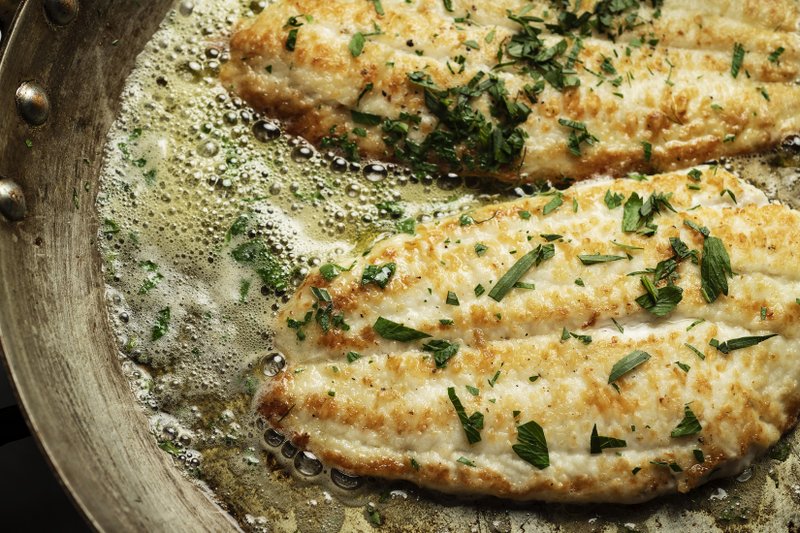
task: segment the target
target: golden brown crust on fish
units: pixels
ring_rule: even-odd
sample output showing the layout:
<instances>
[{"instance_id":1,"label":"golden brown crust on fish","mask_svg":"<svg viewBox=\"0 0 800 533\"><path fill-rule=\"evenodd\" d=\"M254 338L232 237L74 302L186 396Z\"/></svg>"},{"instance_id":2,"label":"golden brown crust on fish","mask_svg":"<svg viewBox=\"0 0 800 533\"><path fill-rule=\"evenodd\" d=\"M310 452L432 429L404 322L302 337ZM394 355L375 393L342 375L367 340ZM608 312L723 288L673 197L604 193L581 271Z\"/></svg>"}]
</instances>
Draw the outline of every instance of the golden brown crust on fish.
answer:
<instances>
[{"instance_id":1,"label":"golden brown crust on fish","mask_svg":"<svg viewBox=\"0 0 800 533\"><path fill-rule=\"evenodd\" d=\"M796 422L800 405L800 304L800 213L767 201L762 192L717 167L698 172L658 176L643 182L628 180L586 182L562 192L562 205L544 215L557 193L473 210L467 215L418 226L416 236L398 235L379 242L348 271L328 282L318 274L310 275L281 313L279 324L302 319L315 302L311 287L326 289L332 300L332 314L342 313L349 329L331 327L326 333L313 318L304 327L301 341L296 328L280 327L275 340L290 364L261 392L260 412L271 424L333 466L359 474L403 479L448 492L491 495L523 500L640 502L670 491L686 492L710 478L738 472ZM640 280L647 270L676 254L669 238L679 238L703 260L704 236L686 226L685 219L706 228L725 245L733 270L728 293L710 304L701 294L701 267L688 258L677 266L675 284L683 290L682 299L665 317L656 317L636 301L646 292ZM604 199L619 194L626 203L635 192L644 200L657 192L667 194L675 212L663 207L651 222L658 226L654 236L622 231L623 205L610 209ZM404 342L384 338L372 328L380 316L459 347L441 369L422 345L431 339ZM521 256L548 241L554 246L554 256L529 270L518 280L530 285L513 289L498 302L488 296L493 287ZM514 454L518 425L535 420L543 429L549 449L549 466L541 471ZM470 444L447 393L453 386L468 415L476 411L485 417L480 441ZM646 351L650 359L609 385L612 366L634 350ZM365 267L392 261L397 268L384 288L361 282ZM595 423L599 434L625 440L626 447L590 454L590 436ZM751 335L778 335L726 354L710 345ZM687 404L703 428L698 433L672 438L671 434L684 417ZM617 255L618 260L585 266L578 255ZM448 290L458 295L459 305L446 304Z\"/></svg>"},{"instance_id":2,"label":"golden brown crust on fish","mask_svg":"<svg viewBox=\"0 0 800 533\"><path fill-rule=\"evenodd\" d=\"M646 5L638 10L640 24L613 41L600 34L584 37L574 67L581 86L559 90L547 84L533 104L525 95L525 86L535 82L518 64L496 69L497 54L522 27L507 17L506 9L515 13L532 4L531 14L541 14L551 3L514 0L478 4L454 1L452 14L437 0L407 3L402 0L382 1L385 15L378 15L372 3L358 0L331 2L284 0L272 5L251 22L242 25L231 39L231 59L222 70L223 84L258 109L283 120L288 130L318 145L336 128L335 135L346 135L365 157L410 161L385 143L383 127L355 123L350 112L354 110L394 120L404 113L421 116L419 127L410 122L409 138L420 143L439 123L426 105L423 88L409 82L410 72L425 72L440 89L464 85L478 73L496 74L504 83L509 99L529 106L532 111L521 127L528 135L515 164L464 167L463 172L496 176L505 181L588 177L600 174L622 175L630 171L664 171L723 156L756 151L772 146L788 135L800 131L800 87L794 82L800 75L800 36L796 33L800 17L797 1L747 2L666 0L658 18ZM599 140L592 146L579 142L577 155L570 151L570 128L559 124L558 118L580 122ZM367 36L362 50L355 57L348 47L354 34L376 33L376 24L382 34ZM734 48L740 44L744 53L737 78L733 78ZM474 108L490 118L486 94L475 99ZM543 38L550 47L561 38L546 30ZM294 50L287 50L288 33L297 30ZM583 2L583 9L591 10L596 2ZM286 24L294 16L299 27ZM455 21L469 13L469 22Z\"/></svg>"}]
</instances>

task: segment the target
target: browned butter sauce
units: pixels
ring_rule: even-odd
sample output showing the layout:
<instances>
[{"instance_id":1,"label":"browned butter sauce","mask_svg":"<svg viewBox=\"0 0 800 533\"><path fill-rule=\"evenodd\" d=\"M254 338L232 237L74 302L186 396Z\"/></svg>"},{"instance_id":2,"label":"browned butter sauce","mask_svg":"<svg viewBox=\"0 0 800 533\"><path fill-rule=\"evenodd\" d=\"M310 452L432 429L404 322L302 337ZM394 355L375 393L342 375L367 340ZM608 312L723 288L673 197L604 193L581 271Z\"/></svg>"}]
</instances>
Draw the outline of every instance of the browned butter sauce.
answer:
<instances>
[{"instance_id":1,"label":"browned butter sauce","mask_svg":"<svg viewBox=\"0 0 800 533\"><path fill-rule=\"evenodd\" d=\"M318 152L299 139L282 136L278 126L229 95L216 79L219 67L227 58L225 43L235 21L260 11L267 3L231 0L178 3L140 56L123 95L124 105L109 137L98 205L110 319L118 335L120 363L139 402L149 415L152 436L185 472L207 490L250 531L411 531L614 530L618 527L636 531L683 528L722 529L735 524L754 530L769 522L768 503L792 501L800 508L800 466L796 431L737 480L715 482L687 496L634 507L511 506L501 502L466 502L422 492L409 485L392 485L346 476L286 443L253 414L252 400L259 386L283 367L270 346L276 311L307 273L325 262L343 263L381 235L488 203L533 193L533 187L502 188L455 176L417 179L401 167L365 162L355 165L331 154ZM764 156L725 162L776 198L799 207L800 184L791 149Z\"/></svg>"}]
</instances>

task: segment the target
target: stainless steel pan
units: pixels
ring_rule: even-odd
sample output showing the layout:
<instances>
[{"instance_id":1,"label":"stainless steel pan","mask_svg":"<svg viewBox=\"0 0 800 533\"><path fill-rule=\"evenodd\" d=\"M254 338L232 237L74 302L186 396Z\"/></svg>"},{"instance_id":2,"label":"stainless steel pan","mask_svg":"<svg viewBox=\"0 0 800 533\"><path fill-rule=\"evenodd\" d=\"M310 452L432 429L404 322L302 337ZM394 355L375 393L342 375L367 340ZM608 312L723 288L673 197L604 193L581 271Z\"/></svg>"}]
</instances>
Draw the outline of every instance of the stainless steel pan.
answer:
<instances>
[{"instance_id":1,"label":"stainless steel pan","mask_svg":"<svg viewBox=\"0 0 800 533\"><path fill-rule=\"evenodd\" d=\"M169 0L33 0L23 3L0 0L0 26L3 36L0 69L0 177L0 289L0 337L8 368L31 428L60 479L93 526L106 531L229 530L235 527L231 519L172 467L147 432L147 424L121 372L106 315L100 261L94 242L98 226L93 208L105 136L116 113L122 85L137 55L173 3Z\"/></svg>"},{"instance_id":2,"label":"stainless steel pan","mask_svg":"<svg viewBox=\"0 0 800 533\"><path fill-rule=\"evenodd\" d=\"M0 229L0 335L6 363L34 434L64 485L95 529L110 531L220 531L236 529L236 523L202 491L184 478L157 447L120 367L112 332L106 317L101 261L96 247L97 223L94 207L104 139L117 112L122 85L140 51L174 2L170 0L0 0ZM600 507L530 506L531 520L513 518L521 529L584 530L593 526L592 517L600 516L622 525L630 515L644 528L657 530L664 524L685 528L800 529L800 473L796 449L788 467L781 467L780 489L758 489L746 522L723 521L707 498L714 489L634 507ZM408 505L408 522L396 521L383 527L391 531L412 524L473 524L480 530L492 530L494 522L510 524L504 503L469 506ZM771 464L764 461L760 467L764 481ZM737 482L725 481L722 486L730 488Z\"/></svg>"}]
</instances>

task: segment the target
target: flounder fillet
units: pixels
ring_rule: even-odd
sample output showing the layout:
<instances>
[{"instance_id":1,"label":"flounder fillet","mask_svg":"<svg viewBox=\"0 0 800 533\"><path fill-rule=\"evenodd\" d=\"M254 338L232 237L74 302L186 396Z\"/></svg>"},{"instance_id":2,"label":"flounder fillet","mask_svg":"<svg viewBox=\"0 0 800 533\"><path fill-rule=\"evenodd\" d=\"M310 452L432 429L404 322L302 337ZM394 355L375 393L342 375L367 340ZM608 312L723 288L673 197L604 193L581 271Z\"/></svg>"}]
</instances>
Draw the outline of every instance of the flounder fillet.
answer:
<instances>
[{"instance_id":1,"label":"flounder fillet","mask_svg":"<svg viewBox=\"0 0 800 533\"><path fill-rule=\"evenodd\" d=\"M580 13L571 15L559 2L508 0L487 2L427 0L338 1L280 0L237 30L231 39L231 58L221 71L223 84L258 109L283 120L288 130L318 145L341 147L368 157L398 160L421 172L448 169L510 181L585 177L600 174L622 175L630 171L665 171L728 155L753 152L773 145L800 128L800 41L800 8L795 0L690 1L667 0L655 11L651 1L582 1ZM585 23L567 23L586 13Z\"/></svg>"},{"instance_id":2,"label":"flounder fillet","mask_svg":"<svg viewBox=\"0 0 800 533\"><path fill-rule=\"evenodd\" d=\"M378 242L346 272L329 266L309 276L280 315L276 341L288 360L287 369L272 380L258 398L260 412L273 426L329 464L356 474L406 480L446 492L490 495L521 500L640 502L673 491L685 492L712 478L738 472L796 422L800 404L800 213L767 201L762 192L717 167L653 177L649 180L586 181L563 192L478 209L465 215L418 226L415 235L397 235ZM516 452L529 421L538 424L546 441L547 466L543 461L541 441L531 446L540 454L531 461ZM524 255L554 247L511 281L505 276ZM386 340L399 334L386 320L431 336L417 340ZM621 360L641 359L637 349L650 357L609 383ZM654 310L645 277L660 300L681 292L681 300ZM728 284L727 297L722 289L703 284L715 269ZM464 409L462 420L450 395L449 387ZM507 294L498 296L497 286L506 284ZM657 213L648 216L647 204L657 206Z\"/></svg>"}]
</instances>

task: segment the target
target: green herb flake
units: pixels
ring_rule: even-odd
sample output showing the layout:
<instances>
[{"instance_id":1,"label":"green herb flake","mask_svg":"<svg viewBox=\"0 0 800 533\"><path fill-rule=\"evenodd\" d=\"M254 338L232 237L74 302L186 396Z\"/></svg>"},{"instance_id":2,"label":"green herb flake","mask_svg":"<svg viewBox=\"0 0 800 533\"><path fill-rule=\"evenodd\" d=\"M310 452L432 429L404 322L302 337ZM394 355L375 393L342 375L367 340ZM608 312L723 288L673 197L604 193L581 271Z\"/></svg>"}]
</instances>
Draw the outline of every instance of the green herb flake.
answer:
<instances>
[{"instance_id":1,"label":"green herb flake","mask_svg":"<svg viewBox=\"0 0 800 533\"><path fill-rule=\"evenodd\" d=\"M714 347L723 354L728 354L733 351L754 346L771 338L779 335L777 334L768 334L770 335L758 336L749 336L731 339L720 343L720 342L713 338L709 344Z\"/></svg>"},{"instance_id":2,"label":"green herb flake","mask_svg":"<svg viewBox=\"0 0 800 533\"><path fill-rule=\"evenodd\" d=\"M480 394L480 390L477 388L470 385L466 385L465 387L468 392L472 395L474 396L478 396Z\"/></svg>"},{"instance_id":3,"label":"green herb flake","mask_svg":"<svg viewBox=\"0 0 800 533\"><path fill-rule=\"evenodd\" d=\"M688 343L684 343L684 346L690 349L696 356L702 360L706 359L705 358L705 354L698 349L692 345Z\"/></svg>"},{"instance_id":4,"label":"green herb flake","mask_svg":"<svg viewBox=\"0 0 800 533\"><path fill-rule=\"evenodd\" d=\"M373 330L381 337L388 340L394 340L404 342L409 342L431 337L431 335L407 327L402 324L391 321L380 316L373 325Z\"/></svg>"},{"instance_id":5,"label":"green herb flake","mask_svg":"<svg viewBox=\"0 0 800 533\"><path fill-rule=\"evenodd\" d=\"M701 425L694 413L692 411L688 404L684 408L684 417L681 421L669 435L673 438L678 438L693 435L699 433L702 429Z\"/></svg>"},{"instance_id":6,"label":"green herb flake","mask_svg":"<svg viewBox=\"0 0 800 533\"><path fill-rule=\"evenodd\" d=\"M478 297L485 293L485 288L480 284L478 284L474 289L475 296Z\"/></svg>"},{"instance_id":7,"label":"green herb flake","mask_svg":"<svg viewBox=\"0 0 800 533\"><path fill-rule=\"evenodd\" d=\"M534 421L530 421L517 427L517 444L512 446L512 450L522 459L540 470L547 468L550 464L548 447L542 427Z\"/></svg>"},{"instance_id":8,"label":"green herb flake","mask_svg":"<svg viewBox=\"0 0 800 533\"><path fill-rule=\"evenodd\" d=\"M607 190L605 194L604 201L608 209L612 210L616 208L621 206L624 199L625 199L624 195L614 192Z\"/></svg>"},{"instance_id":9,"label":"green herb flake","mask_svg":"<svg viewBox=\"0 0 800 533\"><path fill-rule=\"evenodd\" d=\"M771 63L776 63L778 62L781 55L785 52L785 48L781 46L777 48L774 51L769 54L768 59Z\"/></svg>"},{"instance_id":10,"label":"green herb flake","mask_svg":"<svg viewBox=\"0 0 800 533\"><path fill-rule=\"evenodd\" d=\"M468 417L466 411L456 393L454 386L447 389L448 396L455 410L469 443L474 444L481 441L480 431L483 429L484 421L484 417L482 413L476 411Z\"/></svg>"},{"instance_id":11,"label":"green herb flake","mask_svg":"<svg viewBox=\"0 0 800 533\"><path fill-rule=\"evenodd\" d=\"M611 319L611 320L614 325L620 333L624 333L624 328L618 323L616 319L612 318Z\"/></svg>"},{"instance_id":12,"label":"green herb flake","mask_svg":"<svg viewBox=\"0 0 800 533\"><path fill-rule=\"evenodd\" d=\"M609 385L614 382L651 358L649 353L639 350L634 350L614 364L610 373L608 381Z\"/></svg>"},{"instance_id":13,"label":"green herb flake","mask_svg":"<svg viewBox=\"0 0 800 533\"><path fill-rule=\"evenodd\" d=\"M705 459L703 451L700 449L693 449L693 454L695 458L698 463L704 463Z\"/></svg>"},{"instance_id":14,"label":"green herb flake","mask_svg":"<svg viewBox=\"0 0 800 533\"><path fill-rule=\"evenodd\" d=\"M433 340L426 343L422 347L424 351L433 353L433 357L437 368L444 368L448 360L454 356L459 351L459 344L450 342L445 340Z\"/></svg>"},{"instance_id":15,"label":"green herb flake","mask_svg":"<svg viewBox=\"0 0 800 533\"><path fill-rule=\"evenodd\" d=\"M366 40L364 36L361 32L356 32L352 37L349 43L348 47L350 52L353 57L358 57L362 53Z\"/></svg>"},{"instance_id":16,"label":"green herb flake","mask_svg":"<svg viewBox=\"0 0 800 533\"><path fill-rule=\"evenodd\" d=\"M519 217L525 220L529 220L531 218L531 214L529 211L523 210L524 211L519 211L518 214Z\"/></svg>"},{"instance_id":17,"label":"green herb flake","mask_svg":"<svg viewBox=\"0 0 800 533\"><path fill-rule=\"evenodd\" d=\"M459 306L460 304L458 297L455 292L451 291L448 291L446 298L446 304L448 305Z\"/></svg>"},{"instance_id":18,"label":"green herb flake","mask_svg":"<svg viewBox=\"0 0 800 533\"><path fill-rule=\"evenodd\" d=\"M686 373L688 373L691 367L688 365L679 361L675 361L675 365L677 365L680 369Z\"/></svg>"},{"instance_id":19,"label":"green herb flake","mask_svg":"<svg viewBox=\"0 0 800 533\"><path fill-rule=\"evenodd\" d=\"M623 448L627 446L627 444L625 440L599 435L597 431L597 425L594 424L590 438L590 454L601 454L604 449Z\"/></svg>"},{"instance_id":20,"label":"green herb flake","mask_svg":"<svg viewBox=\"0 0 800 533\"><path fill-rule=\"evenodd\" d=\"M543 208L543 214L548 215L553 212L557 210L563 203L563 195L561 192L557 192L553 197Z\"/></svg>"},{"instance_id":21,"label":"green herb flake","mask_svg":"<svg viewBox=\"0 0 800 533\"><path fill-rule=\"evenodd\" d=\"M346 354L346 358L348 363L352 363L357 360L361 358L363 356L359 353L354 351L350 351Z\"/></svg>"},{"instance_id":22,"label":"green herb flake","mask_svg":"<svg viewBox=\"0 0 800 533\"><path fill-rule=\"evenodd\" d=\"M365 286L369 284L377 284L382 290L386 287L395 273L396 271L396 264L392 262L379 265L370 265L366 266L362 274L361 285Z\"/></svg>"},{"instance_id":23,"label":"green herb flake","mask_svg":"<svg viewBox=\"0 0 800 533\"><path fill-rule=\"evenodd\" d=\"M740 72L744 60L745 54L745 50L743 44L736 42L738 43L734 43L731 66L731 74L733 78L737 78Z\"/></svg>"},{"instance_id":24,"label":"green herb flake","mask_svg":"<svg viewBox=\"0 0 800 533\"><path fill-rule=\"evenodd\" d=\"M499 369L493 376L491 379L487 380L489 385L493 388L500 376L501 372Z\"/></svg>"},{"instance_id":25,"label":"green herb flake","mask_svg":"<svg viewBox=\"0 0 800 533\"><path fill-rule=\"evenodd\" d=\"M584 265L593 265L617 261L627 259L623 256L594 254L592 255L579 255L578 257Z\"/></svg>"},{"instance_id":26,"label":"green herb flake","mask_svg":"<svg viewBox=\"0 0 800 533\"><path fill-rule=\"evenodd\" d=\"M169 328L171 317L171 311L169 307L164 308L157 312L156 321L151 332L151 341L156 341L160 339L165 335Z\"/></svg>"},{"instance_id":27,"label":"green herb flake","mask_svg":"<svg viewBox=\"0 0 800 533\"><path fill-rule=\"evenodd\" d=\"M512 290L514 286L533 266L537 266L544 261L553 257L555 253L554 247L551 243L547 245L540 245L523 256L510 268L508 272L501 277L489 293L489 297L499 302Z\"/></svg>"},{"instance_id":28,"label":"green herb flake","mask_svg":"<svg viewBox=\"0 0 800 533\"><path fill-rule=\"evenodd\" d=\"M476 466L475 462L463 456L462 456L457 459L457 462L465 465L470 467L474 467Z\"/></svg>"},{"instance_id":29,"label":"green herb flake","mask_svg":"<svg viewBox=\"0 0 800 533\"><path fill-rule=\"evenodd\" d=\"M396 223L396 228L398 232L407 234L412 235L416 235L416 220L412 218L408 218L403 220Z\"/></svg>"},{"instance_id":30,"label":"green herb flake","mask_svg":"<svg viewBox=\"0 0 800 533\"><path fill-rule=\"evenodd\" d=\"M482 257L486 252L489 248L487 246L481 243L477 243L474 247L475 252L478 257Z\"/></svg>"}]
</instances>

